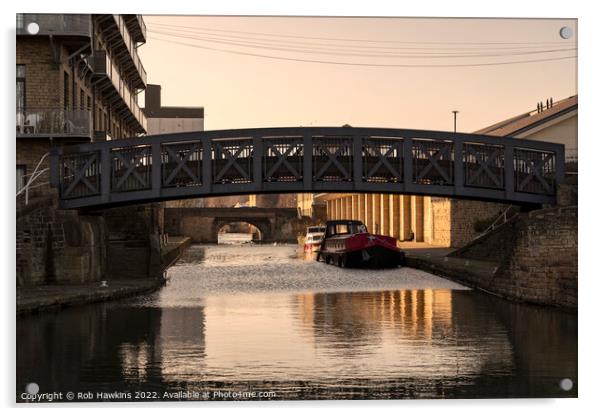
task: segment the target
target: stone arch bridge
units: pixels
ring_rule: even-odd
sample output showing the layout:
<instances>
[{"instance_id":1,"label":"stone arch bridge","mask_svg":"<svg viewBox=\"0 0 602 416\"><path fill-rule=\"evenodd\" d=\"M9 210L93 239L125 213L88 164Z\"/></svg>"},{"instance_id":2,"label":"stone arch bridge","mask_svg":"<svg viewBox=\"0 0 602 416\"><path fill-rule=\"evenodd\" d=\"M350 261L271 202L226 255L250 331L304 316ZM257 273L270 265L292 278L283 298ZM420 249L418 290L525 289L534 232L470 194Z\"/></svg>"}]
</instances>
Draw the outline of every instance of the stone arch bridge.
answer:
<instances>
[{"instance_id":1,"label":"stone arch bridge","mask_svg":"<svg viewBox=\"0 0 602 416\"><path fill-rule=\"evenodd\" d=\"M263 128L179 133L74 145L53 148L50 157L51 183L58 188L61 208L105 207L198 197L243 194L317 192L350 192L428 195L530 205L555 203L557 186L564 178L564 145L524 139L435 131L374 128L358 128L298 127L294 128Z\"/></svg>"},{"instance_id":2,"label":"stone arch bridge","mask_svg":"<svg viewBox=\"0 0 602 416\"><path fill-rule=\"evenodd\" d=\"M295 208L271 208L242 207L238 208L165 208L164 213L165 232L169 234L190 236L194 243L217 243L218 231L225 225L237 222L244 222L254 226L261 232L261 241L266 243L273 242L296 242L296 236L304 233L307 221L299 219Z\"/></svg>"}]
</instances>

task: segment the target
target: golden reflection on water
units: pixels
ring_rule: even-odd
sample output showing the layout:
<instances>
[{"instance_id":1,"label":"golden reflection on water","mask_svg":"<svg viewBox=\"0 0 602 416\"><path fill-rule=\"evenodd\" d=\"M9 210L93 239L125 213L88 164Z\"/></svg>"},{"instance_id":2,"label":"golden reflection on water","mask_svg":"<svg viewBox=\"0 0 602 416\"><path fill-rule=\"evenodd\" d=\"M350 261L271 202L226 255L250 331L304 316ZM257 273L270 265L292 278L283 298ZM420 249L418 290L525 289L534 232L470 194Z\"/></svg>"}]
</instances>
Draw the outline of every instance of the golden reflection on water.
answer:
<instances>
[{"instance_id":1,"label":"golden reflection on water","mask_svg":"<svg viewBox=\"0 0 602 416\"><path fill-rule=\"evenodd\" d=\"M247 388L279 388L282 395L314 398L317 390L322 398L361 397L385 390L384 397L405 397L420 394L424 397L509 397L551 397L576 393L559 391L558 380L569 377L577 381L576 318L558 311L514 304L468 291L429 289L334 293L217 295L197 298L196 304L157 307L156 297L140 304L115 303L68 309L54 315L31 316L18 320L17 383L23 386L32 379L45 389L66 391L81 390L109 391L137 387L161 391L166 389Z\"/></svg>"},{"instance_id":2,"label":"golden reflection on water","mask_svg":"<svg viewBox=\"0 0 602 416\"><path fill-rule=\"evenodd\" d=\"M168 381L231 380L284 380L411 377L431 378L478 374L484 366L494 365L498 371L509 371L512 367L512 349L503 327L493 319L487 319L477 328L465 330L461 337L457 337L453 316L454 309L453 292L449 290L401 290L372 292L239 295L206 297L202 307L164 309L156 350L159 355L162 377ZM136 359L123 360L123 369L130 377L134 374L129 363Z\"/></svg>"}]
</instances>

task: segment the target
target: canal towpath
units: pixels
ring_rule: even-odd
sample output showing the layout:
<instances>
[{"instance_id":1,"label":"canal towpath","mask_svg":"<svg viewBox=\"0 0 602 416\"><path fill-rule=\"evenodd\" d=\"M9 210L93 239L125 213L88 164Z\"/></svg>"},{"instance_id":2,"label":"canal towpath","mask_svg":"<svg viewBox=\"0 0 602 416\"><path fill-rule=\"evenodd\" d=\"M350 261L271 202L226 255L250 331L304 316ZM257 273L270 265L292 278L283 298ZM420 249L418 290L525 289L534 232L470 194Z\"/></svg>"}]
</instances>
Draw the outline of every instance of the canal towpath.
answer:
<instances>
[{"instance_id":1,"label":"canal towpath","mask_svg":"<svg viewBox=\"0 0 602 416\"><path fill-rule=\"evenodd\" d=\"M138 295L156 290L164 284L165 280L162 278L113 279L107 279L106 286L99 281L80 284L66 284L44 285L25 287L18 287L16 291L16 311L17 315L33 313L51 309L59 309L70 306L114 300ZM190 244L190 238L181 236L170 236L165 246L161 250L161 258L162 264L168 267L176 261Z\"/></svg>"}]
</instances>

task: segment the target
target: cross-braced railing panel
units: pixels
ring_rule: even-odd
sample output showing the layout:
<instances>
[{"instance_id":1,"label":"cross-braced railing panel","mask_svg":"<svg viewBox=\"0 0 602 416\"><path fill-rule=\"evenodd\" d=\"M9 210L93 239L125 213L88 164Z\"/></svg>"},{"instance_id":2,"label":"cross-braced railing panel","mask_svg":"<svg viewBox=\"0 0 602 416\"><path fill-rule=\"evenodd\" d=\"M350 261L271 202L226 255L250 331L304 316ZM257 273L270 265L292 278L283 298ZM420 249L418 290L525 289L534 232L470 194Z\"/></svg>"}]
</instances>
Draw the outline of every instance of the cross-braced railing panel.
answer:
<instances>
[{"instance_id":1,"label":"cross-braced railing panel","mask_svg":"<svg viewBox=\"0 0 602 416\"><path fill-rule=\"evenodd\" d=\"M237 138L239 139L215 140L212 141L213 157L213 182L216 184L226 184L249 183L253 181L253 142L252 138Z\"/></svg>"},{"instance_id":2,"label":"cross-braced railing panel","mask_svg":"<svg viewBox=\"0 0 602 416\"><path fill-rule=\"evenodd\" d=\"M377 137L364 137L362 140L362 155L363 169L362 180L365 182L386 182L399 183L403 182L403 139L399 138Z\"/></svg>"},{"instance_id":3,"label":"cross-braced railing panel","mask_svg":"<svg viewBox=\"0 0 602 416\"><path fill-rule=\"evenodd\" d=\"M132 147L113 148L111 151L111 190L117 192L129 192L150 189L152 185L150 176L152 167L151 150L151 146L130 146Z\"/></svg>"},{"instance_id":4,"label":"cross-braced railing panel","mask_svg":"<svg viewBox=\"0 0 602 416\"><path fill-rule=\"evenodd\" d=\"M417 184L446 185L454 185L453 141L435 140L421 140L413 139L412 144L413 182Z\"/></svg>"},{"instance_id":5,"label":"cross-braced railing panel","mask_svg":"<svg viewBox=\"0 0 602 416\"><path fill-rule=\"evenodd\" d=\"M495 189L504 189L505 164L504 157L504 146L488 145L473 143L464 143L464 148L465 186L474 187L479 187Z\"/></svg>"},{"instance_id":6,"label":"cross-braced railing panel","mask_svg":"<svg viewBox=\"0 0 602 416\"><path fill-rule=\"evenodd\" d=\"M344 136L313 136L312 162L313 168L313 180L317 182L348 182L353 180L353 141L352 137Z\"/></svg>"},{"instance_id":7,"label":"cross-braced railing panel","mask_svg":"<svg viewBox=\"0 0 602 416\"><path fill-rule=\"evenodd\" d=\"M68 199L91 196L100 194L100 163L99 152L89 152L67 155L60 158L60 179L61 183L60 192L61 198Z\"/></svg>"},{"instance_id":8,"label":"cross-braced railing panel","mask_svg":"<svg viewBox=\"0 0 602 416\"><path fill-rule=\"evenodd\" d=\"M203 155L202 144L200 140L181 143L171 143L162 145L162 186L167 187L198 186L202 185L202 161Z\"/></svg>"},{"instance_id":9,"label":"cross-braced railing panel","mask_svg":"<svg viewBox=\"0 0 602 416\"><path fill-rule=\"evenodd\" d=\"M556 191L556 181L555 177L556 167L556 156L553 152L549 152L530 149L516 148L514 151L514 157L515 179L514 183L516 191L540 194L553 195Z\"/></svg>"},{"instance_id":10,"label":"cross-braced railing panel","mask_svg":"<svg viewBox=\"0 0 602 416\"><path fill-rule=\"evenodd\" d=\"M303 136L295 137L262 137L263 147L263 182L299 182L303 180Z\"/></svg>"}]
</instances>

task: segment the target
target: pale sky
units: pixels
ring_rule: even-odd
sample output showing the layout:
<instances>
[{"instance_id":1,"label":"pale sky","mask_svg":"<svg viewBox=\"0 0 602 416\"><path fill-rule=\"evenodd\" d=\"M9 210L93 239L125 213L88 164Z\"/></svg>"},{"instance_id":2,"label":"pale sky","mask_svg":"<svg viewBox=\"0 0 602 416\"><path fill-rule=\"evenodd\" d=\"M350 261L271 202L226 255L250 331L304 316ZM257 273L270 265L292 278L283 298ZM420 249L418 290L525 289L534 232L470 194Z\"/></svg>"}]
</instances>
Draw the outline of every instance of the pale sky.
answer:
<instances>
[{"instance_id":1,"label":"pale sky","mask_svg":"<svg viewBox=\"0 0 602 416\"><path fill-rule=\"evenodd\" d=\"M534 108L537 102L551 97L558 100L578 93L576 59L493 66L459 67L417 67L363 66L367 64L390 65L449 65L536 60L576 56L577 21L573 19L473 19L239 17L145 16L148 31L146 44L138 49L148 75L148 83L162 85L162 104L169 106L205 106L205 130L253 127L291 126L340 126L347 123L355 127L381 127L453 130L452 110L459 110L458 131L470 132ZM572 37L563 40L558 32L564 25L572 28ZM363 65L348 65L293 61L289 59L353 63ZM264 56L281 57L285 60L271 59ZM464 57L449 57L454 54L469 55ZM222 50L235 51L242 54L227 53ZM171 39L171 43L158 40Z\"/></svg>"}]
</instances>

